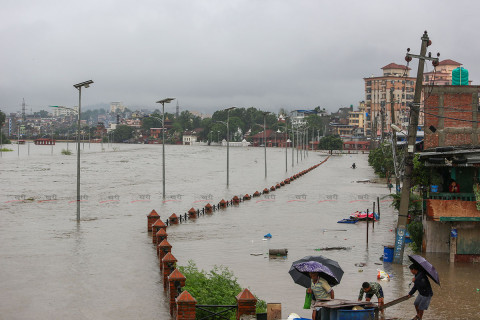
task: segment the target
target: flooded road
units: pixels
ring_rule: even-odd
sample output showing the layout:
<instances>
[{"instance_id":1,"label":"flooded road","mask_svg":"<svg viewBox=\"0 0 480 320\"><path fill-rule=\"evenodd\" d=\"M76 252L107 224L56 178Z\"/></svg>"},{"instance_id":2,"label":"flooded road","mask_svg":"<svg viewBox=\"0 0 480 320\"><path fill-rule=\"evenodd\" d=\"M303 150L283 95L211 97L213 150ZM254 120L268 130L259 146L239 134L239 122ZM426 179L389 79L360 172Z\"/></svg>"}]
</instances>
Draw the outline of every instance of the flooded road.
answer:
<instances>
[{"instance_id":1,"label":"flooded road","mask_svg":"<svg viewBox=\"0 0 480 320\"><path fill-rule=\"evenodd\" d=\"M263 148L230 148L230 187L226 189L226 148L215 147L166 146L166 201L162 203L162 162L160 145L102 145L85 143L82 156L81 224L76 223L76 155L60 155L66 144L56 144L51 155L51 146L30 146L30 155L26 146L9 146L15 151L1 154L0 163L1 190L0 195L0 319L103 319L170 319L155 251L146 229L146 215L154 208L164 221L173 213L183 213L192 207L199 208L206 204L261 190L324 160L326 156L311 151L305 159L299 158L292 169L290 149L288 153L288 171L285 173L285 149L267 148L268 176L265 180ZM411 277L406 256L403 266L382 263L379 258L383 253L383 246L393 244L393 229L397 221L387 197L388 190L385 185L356 183L357 180L376 178L367 164L367 154L333 156L325 163L293 183L269 195L178 225L167 227L168 240L173 247L172 252L182 266L192 259L202 269L209 270L214 265L224 265L232 270L241 284L263 300L282 303L282 312L285 319L291 311L308 318L311 311L302 309L305 290L291 281L288 271L292 262L307 255L321 254L338 261L345 272L342 283L335 288L335 297L356 300L362 281L375 281L378 268L391 274L391 281L382 283L387 302L408 293ZM448 254L430 254L425 257L435 265L440 275L442 288L432 283L434 298L423 319L478 319L480 300L480 280L478 264L448 263ZM381 219L370 232L367 246L365 222L349 225L336 223L354 211L370 208L377 197L381 198ZM415 313L412 300L388 309L387 316L411 319ZM288 258L268 259L268 249L288 248ZM347 247L346 251L315 251L325 247ZM263 234L272 233L272 239L264 242ZM356 170L349 169L353 161L358 165ZM356 267L355 263L366 263L366 267Z\"/></svg>"}]
</instances>

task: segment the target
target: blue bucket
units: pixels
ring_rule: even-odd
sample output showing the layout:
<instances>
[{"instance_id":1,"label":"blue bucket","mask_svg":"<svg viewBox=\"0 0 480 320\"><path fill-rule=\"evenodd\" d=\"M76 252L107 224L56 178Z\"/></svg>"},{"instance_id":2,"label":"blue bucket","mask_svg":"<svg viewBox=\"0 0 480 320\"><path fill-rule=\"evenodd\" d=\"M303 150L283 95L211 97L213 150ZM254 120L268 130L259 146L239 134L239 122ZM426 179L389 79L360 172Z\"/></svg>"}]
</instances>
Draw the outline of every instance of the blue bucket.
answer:
<instances>
[{"instance_id":1,"label":"blue bucket","mask_svg":"<svg viewBox=\"0 0 480 320\"><path fill-rule=\"evenodd\" d=\"M431 192L436 193L438 192L438 185L431 185Z\"/></svg>"},{"instance_id":2,"label":"blue bucket","mask_svg":"<svg viewBox=\"0 0 480 320\"><path fill-rule=\"evenodd\" d=\"M338 310L337 313L337 320L373 320L374 318L374 309L365 309L363 310Z\"/></svg>"},{"instance_id":3,"label":"blue bucket","mask_svg":"<svg viewBox=\"0 0 480 320\"><path fill-rule=\"evenodd\" d=\"M391 246L384 246L384 252L383 261L385 262L389 262L389 263L393 262L394 250L395 249Z\"/></svg>"}]
</instances>

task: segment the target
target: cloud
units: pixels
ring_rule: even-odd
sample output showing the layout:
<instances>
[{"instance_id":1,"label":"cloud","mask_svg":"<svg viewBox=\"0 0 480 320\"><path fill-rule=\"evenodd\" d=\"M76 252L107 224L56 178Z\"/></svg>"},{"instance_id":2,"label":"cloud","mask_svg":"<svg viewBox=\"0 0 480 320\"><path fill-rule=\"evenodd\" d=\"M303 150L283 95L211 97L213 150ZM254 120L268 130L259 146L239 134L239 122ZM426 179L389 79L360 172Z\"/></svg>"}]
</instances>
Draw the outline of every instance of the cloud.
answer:
<instances>
[{"instance_id":1,"label":"cloud","mask_svg":"<svg viewBox=\"0 0 480 320\"><path fill-rule=\"evenodd\" d=\"M271 0L261 1L246 0L220 1L149 1L40 1L27 0L23 1L6 1L0 14L0 37L5 45L0 55L3 66L0 76L0 108L8 113L19 110L23 97L35 112L49 105L76 105L78 97L73 84L91 79L95 82L82 96L82 105L87 107L121 100L125 105L154 108L157 99L173 96L191 110L208 110L231 105L260 107L272 111L281 107L286 108L323 106L330 110L364 100L364 77L381 74L380 68L391 62L403 63L407 46L418 54L422 32L427 29L433 42L431 50L442 53L441 59L451 59L464 63L474 81L479 68L475 63L477 50L474 13L480 5L475 2L457 1L454 10L463 14L452 14L450 2L440 1L434 6L413 1L398 3L382 1L344 1L340 2ZM417 63L410 65L415 75Z\"/></svg>"}]
</instances>

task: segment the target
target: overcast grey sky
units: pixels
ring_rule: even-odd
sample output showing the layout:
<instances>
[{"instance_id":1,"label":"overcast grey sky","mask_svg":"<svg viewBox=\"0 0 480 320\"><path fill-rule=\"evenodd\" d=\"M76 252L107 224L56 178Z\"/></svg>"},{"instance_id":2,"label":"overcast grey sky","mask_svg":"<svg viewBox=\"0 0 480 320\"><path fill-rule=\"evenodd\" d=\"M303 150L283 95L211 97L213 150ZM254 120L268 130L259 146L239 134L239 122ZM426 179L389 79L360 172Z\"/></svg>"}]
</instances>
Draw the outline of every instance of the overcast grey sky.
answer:
<instances>
[{"instance_id":1,"label":"overcast grey sky","mask_svg":"<svg viewBox=\"0 0 480 320\"><path fill-rule=\"evenodd\" d=\"M82 107L91 107L118 101L131 108L156 108L155 100L176 96L182 109L207 112L229 106L254 107L266 110L324 107L331 111L364 100L364 77L381 74L381 68L391 62L403 64L407 46L418 55L423 31L427 30L432 41L431 54L441 53L441 59L452 59L461 63L469 70L473 84L480 84L479 47L478 34L480 1L385 1L219 0L188 1L182 0L81 0L3 0L0 12L0 39L2 43L0 78L0 109L5 112L21 111L22 97L27 102L27 112L47 109L49 105L73 106L78 104L78 92L72 84L92 79L95 83L82 92ZM411 66L415 75L418 62L413 61Z\"/></svg>"}]
</instances>

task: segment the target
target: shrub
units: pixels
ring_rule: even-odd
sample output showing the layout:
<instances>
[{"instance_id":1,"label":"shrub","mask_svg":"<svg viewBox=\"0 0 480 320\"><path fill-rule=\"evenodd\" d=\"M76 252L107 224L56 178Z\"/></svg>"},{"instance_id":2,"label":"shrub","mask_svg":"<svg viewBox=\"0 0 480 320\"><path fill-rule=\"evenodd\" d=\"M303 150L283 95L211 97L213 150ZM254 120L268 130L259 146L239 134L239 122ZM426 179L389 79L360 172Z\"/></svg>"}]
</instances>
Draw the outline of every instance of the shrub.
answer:
<instances>
[{"instance_id":1,"label":"shrub","mask_svg":"<svg viewBox=\"0 0 480 320\"><path fill-rule=\"evenodd\" d=\"M61 153L64 155L71 155L72 153L70 150L62 149Z\"/></svg>"},{"instance_id":2,"label":"shrub","mask_svg":"<svg viewBox=\"0 0 480 320\"><path fill-rule=\"evenodd\" d=\"M410 235L410 238L412 241L410 245L414 251L420 251L422 247L423 230L423 226L421 221L412 221L407 225L407 229Z\"/></svg>"},{"instance_id":3,"label":"shrub","mask_svg":"<svg viewBox=\"0 0 480 320\"><path fill-rule=\"evenodd\" d=\"M208 272L199 269L191 259L186 266L179 266L178 269L186 278L186 285L183 289L187 291L196 299L198 304L215 305L237 305L236 296L244 289L238 284L237 279L231 271L227 267L221 266L215 266ZM257 313L266 312L266 302L257 298ZM202 318L209 315L205 311L197 310L197 318ZM235 319L235 310L232 310L224 315L231 319Z\"/></svg>"}]
</instances>

